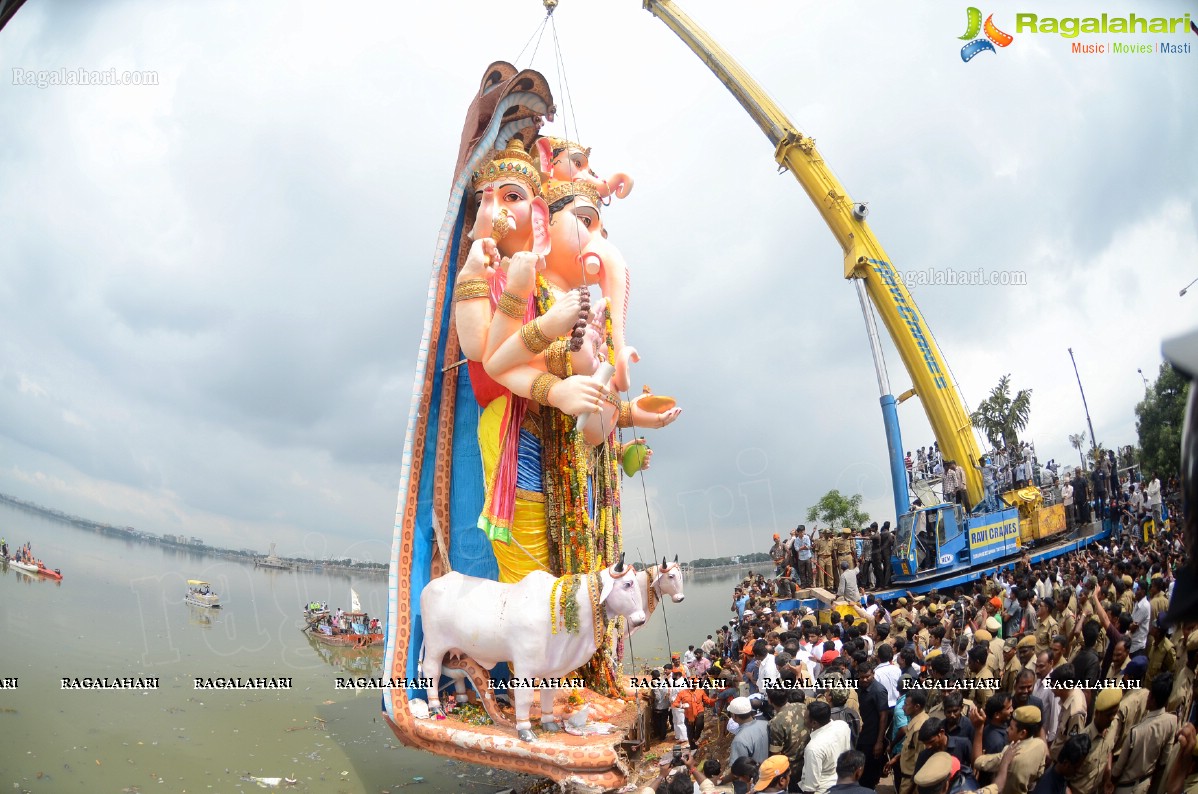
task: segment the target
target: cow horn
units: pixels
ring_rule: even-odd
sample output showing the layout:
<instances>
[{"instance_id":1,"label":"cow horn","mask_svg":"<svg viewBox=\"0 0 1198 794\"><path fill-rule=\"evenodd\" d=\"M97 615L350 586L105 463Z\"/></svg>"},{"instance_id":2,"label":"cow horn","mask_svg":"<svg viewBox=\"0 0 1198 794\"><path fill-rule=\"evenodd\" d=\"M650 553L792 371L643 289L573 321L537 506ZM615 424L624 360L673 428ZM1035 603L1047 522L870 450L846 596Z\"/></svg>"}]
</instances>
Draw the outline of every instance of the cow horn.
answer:
<instances>
[{"instance_id":1,"label":"cow horn","mask_svg":"<svg viewBox=\"0 0 1198 794\"><path fill-rule=\"evenodd\" d=\"M618 574L624 571L625 556L625 552L622 552L616 567L614 571Z\"/></svg>"},{"instance_id":2,"label":"cow horn","mask_svg":"<svg viewBox=\"0 0 1198 794\"><path fill-rule=\"evenodd\" d=\"M678 563L678 556L676 553L674 560L675 563Z\"/></svg>"},{"instance_id":3,"label":"cow horn","mask_svg":"<svg viewBox=\"0 0 1198 794\"><path fill-rule=\"evenodd\" d=\"M668 563L667 564L667 559L663 554L662 567L663 568L667 567Z\"/></svg>"}]
</instances>

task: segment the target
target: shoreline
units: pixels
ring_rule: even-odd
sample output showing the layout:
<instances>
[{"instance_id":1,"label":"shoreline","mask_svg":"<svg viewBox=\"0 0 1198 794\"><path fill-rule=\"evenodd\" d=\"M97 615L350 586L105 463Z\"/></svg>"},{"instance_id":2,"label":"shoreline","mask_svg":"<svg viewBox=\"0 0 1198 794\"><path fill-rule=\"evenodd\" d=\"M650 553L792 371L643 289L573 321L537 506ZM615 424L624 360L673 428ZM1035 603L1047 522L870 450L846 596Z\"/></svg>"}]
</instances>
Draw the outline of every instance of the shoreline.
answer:
<instances>
[{"instance_id":1,"label":"shoreline","mask_svg":"<svg viewBox=\"0 0 1198 794\"><path fill-rule=\"evenodd\" d=\"M0 492L0 503L58 522L96 533L126 540L154 545L198 555L243 562L258 568L296 572L307 571L333 572L360 575L385 577L389 571L386 565L377 563L366 563L347 566L341 563L311 561L285 557L277 558L291 567L284 568L261 564L267 555L252 555L242 551L212 546L199 542L181 542L138 530L131 526L121 527L77 516Z\"/></svg>"}]
</instances>

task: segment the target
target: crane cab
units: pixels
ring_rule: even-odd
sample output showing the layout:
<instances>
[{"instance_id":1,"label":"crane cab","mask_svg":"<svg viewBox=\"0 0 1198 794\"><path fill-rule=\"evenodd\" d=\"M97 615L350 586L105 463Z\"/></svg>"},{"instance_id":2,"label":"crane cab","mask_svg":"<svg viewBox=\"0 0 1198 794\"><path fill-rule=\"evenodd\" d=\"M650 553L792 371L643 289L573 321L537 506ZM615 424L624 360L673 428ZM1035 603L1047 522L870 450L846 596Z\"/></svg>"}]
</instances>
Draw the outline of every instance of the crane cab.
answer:
<instances>
[{"instance_id":1,"label":"crane cab","mask_svg":"<svg viewBox=\"0 0 1198 794\"><path fill-rule=\"evenodd\" d=\"M1020 549L1020 527L1018 510L1013 508L977 515L968 515L960 505L944 503L933 506L916 508L899 517L892 563L897 574L895 583L913 583L924 579L940 577L947 573L1017 554Z\"/></svg>"},{"instance_id":2,"label":"crane cab","mask_svg":"<svg viewBox=\"0 0 1198 794\"><path fill-rule=\"evenodd\" d=\"M899 517L895 546L895 570L901 573L901 579L916 579L954 569L961 564L968 566L970 561L967 534L965 530L967 516L959 505L944 503L933 506L916 508Z\"/></svg>"}]
</instances>

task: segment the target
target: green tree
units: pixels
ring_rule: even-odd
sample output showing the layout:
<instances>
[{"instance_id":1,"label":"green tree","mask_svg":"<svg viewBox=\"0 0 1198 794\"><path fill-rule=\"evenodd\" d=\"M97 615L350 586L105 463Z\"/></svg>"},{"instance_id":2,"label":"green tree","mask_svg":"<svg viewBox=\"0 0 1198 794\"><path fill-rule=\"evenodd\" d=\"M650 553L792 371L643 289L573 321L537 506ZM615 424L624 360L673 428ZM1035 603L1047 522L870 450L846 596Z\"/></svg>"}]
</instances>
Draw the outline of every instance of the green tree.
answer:
<instances>
[{"instance_id":1,"label":"green tree","mask_svg":"<svg viewBox=\"0 0 1198 794\"><path fill-rule=\"evenodd\" d=\"M807 522L820 522L836 529L846 527L855 530L861 530L869 520L869 515L860 509L860 504L863 498L860 493L849 496L842 495L837 489L832 489L819 499L816 505L810 507L807 512Z\"/></svg>"},{"instance_id":2,"label":"green tree","mask_svg":"<svg viewBox=\"0 0 1198 794\"><path fill-rule=\"evenodd\" d=\"M1145 399L1135 407L1137 433L1141 452L1140 459L1143 474L1148 478L1157 473L1164 479L1180 473L1180 453L1181 435L1190 384L1169 363L1163 362L1155 382L1151 384Z\"/></svg>"},{"instance_id":3,"label":"green tree","mask_svg":"<svg viewBox=\"0 0 1198 794\"><path fill-rule=\"evenodd\" d=\"M1081 433L1075 434L1070 434L1068 437L1070 443L1079 453L1079 459L1083 468L1085 468L1085 461L1083 452L1083 448L1086 442L1087 436L1087 432L1083 431Z\"/></svg>"},{"instance_id":4,"label":"green tree","mask_svg":"<svg viewBox=\"0 0 1198 794\"><path fill-rule=\"evenodd\" d=\"M974 426L983 432L994 447L1004 446L1010 449L1018 449L1018 432L1026 427L1030 414L1030 402L1032 390L1024 388L1013 396L1010 392L1010 374L1001 377L999 383L971 416L971 421Z\"/></svg>"}]
</instances>

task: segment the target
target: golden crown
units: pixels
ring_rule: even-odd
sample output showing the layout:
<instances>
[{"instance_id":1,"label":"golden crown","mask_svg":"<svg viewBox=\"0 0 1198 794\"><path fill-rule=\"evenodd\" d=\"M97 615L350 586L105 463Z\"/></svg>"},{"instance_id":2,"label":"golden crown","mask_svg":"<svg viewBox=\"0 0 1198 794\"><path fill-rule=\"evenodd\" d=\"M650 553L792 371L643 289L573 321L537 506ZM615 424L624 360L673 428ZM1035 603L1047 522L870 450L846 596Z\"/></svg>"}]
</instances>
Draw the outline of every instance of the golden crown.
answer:
<instances>
[{"instance_id":1,"label":"golden crown","mask_svg":"<svg viewBox=\"0 0 1198 794\"><path fill-rule=\"evenodd\" d=\"M498 151L481 171L474 171L472 177L473 187L477 190L485 184L499 179L510 178L528 186L533 195L541 191L541 175L531 156L526 152L520 138L513 138L502 151Z\"/></svg>"},{"instance_id":2,"label":"golden crown","mask_svg":"<svg viewBox=\"0 0 1198 794\"><path fill-rule=\"evenodd\" d=\"M560 199L567 196L580 196L586 198L597 208L601 207L600 197L596 188L587 182L579 181L565 181L549 179L542 188L542 195L546 202L551 205Z\"/></svg>"},{"instance_id":3,"label":"golden crown","mask_svg":"<svg viewBox=\"0 0 1198 794\"><path fill-rule=\"evenodd\" d=\"M569 149L575 149L580 151L589 159L591 152L591 148L569 140L550 136L545 136L550 142L552 151L555 156L562 151Z\"/></svg>"}]
</instances>

